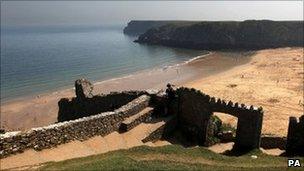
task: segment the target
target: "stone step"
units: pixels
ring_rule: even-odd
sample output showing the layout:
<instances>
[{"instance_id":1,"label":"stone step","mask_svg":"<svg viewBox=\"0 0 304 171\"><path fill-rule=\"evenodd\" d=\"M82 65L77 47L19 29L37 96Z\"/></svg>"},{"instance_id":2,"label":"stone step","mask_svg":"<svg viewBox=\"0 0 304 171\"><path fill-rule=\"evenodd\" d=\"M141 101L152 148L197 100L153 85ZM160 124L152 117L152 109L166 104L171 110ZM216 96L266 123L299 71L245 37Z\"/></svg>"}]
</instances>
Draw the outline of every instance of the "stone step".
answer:
<instances>
[{"instance_id":1,"label":"stone step","mask_svg":"<svg viewBox=\"0 0 304 171\"><path fill-rule=\"evenodd\" d=\"M154 128L150 130L150 131L145 138L142 139L142 142L145 143L150 142L154 142L163 138L167 137L170 133L174 131L175 128L177 123L177 119L176 116L170 116L163 118L159 118L157 122L156 120L153 122L156 122Z\"/></svg>"},{"instance_id":2,"label":"stone step","mask_svg":"<svg viewBox=\"0 0 304 171\"><path fill-rule=\"evenodd\" d=\"M143 109L143 110L136 114L125 119L121 124L119 130L121 132L125 132L130 130L135 127L141 123L145 121L152 115L153 109L152 107L147 107Z\"/></svg>"}]
</instances>

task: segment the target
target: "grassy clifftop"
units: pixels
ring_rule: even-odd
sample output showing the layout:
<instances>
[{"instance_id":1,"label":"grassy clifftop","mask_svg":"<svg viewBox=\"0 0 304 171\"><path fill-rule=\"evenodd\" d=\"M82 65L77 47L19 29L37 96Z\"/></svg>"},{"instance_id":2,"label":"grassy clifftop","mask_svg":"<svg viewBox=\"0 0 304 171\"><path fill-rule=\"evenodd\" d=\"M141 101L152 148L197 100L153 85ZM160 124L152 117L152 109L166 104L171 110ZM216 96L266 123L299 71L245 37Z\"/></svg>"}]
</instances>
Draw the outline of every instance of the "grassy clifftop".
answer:
<instances>
[{"instance_id":1,"label":"grassy clifftop","mask_svg":"<svg viewBox=\"0 0 304 171\"><path fill-rule=\"evenodd\" d=\"M287 158L270 156L262 153L259 151L253 151L244 155L236 157L227 156L214 153L202 147L187 148L177 145L167 145L169 146L157 147L151 147L143 146L137 147L127 150L120 150L104 154L58 162L49 163L42 167L41 170L287 170ZM256 159L251 157L251 155L257 155Z\"/></svg>"},{"instance_id":2,"label":"grassy clifftop","mask_svg":"<svg viewBox=\"0 0 304 171\"><path fill-rule=\"evenodd\" d=\"M303 21L281 21L259 20L247 20L249 21L237 22L233 21L217 22L191 22L185 25L183 22L173 23L169 23L159 27L155 27L150 29L140 36L136 42L143 43L154 44L177 47L199 49L257 49L281 47L292 46L303 46Z\"/></svg>"}]
</instances>

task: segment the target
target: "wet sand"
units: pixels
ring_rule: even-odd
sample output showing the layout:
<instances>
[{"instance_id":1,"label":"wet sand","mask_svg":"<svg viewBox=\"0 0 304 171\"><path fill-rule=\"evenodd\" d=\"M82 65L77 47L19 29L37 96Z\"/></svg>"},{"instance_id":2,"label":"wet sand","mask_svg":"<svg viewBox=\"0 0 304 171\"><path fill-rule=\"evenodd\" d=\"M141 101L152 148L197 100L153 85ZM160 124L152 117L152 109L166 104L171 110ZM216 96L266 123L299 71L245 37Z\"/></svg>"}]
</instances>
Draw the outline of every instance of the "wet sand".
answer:
<instances>
[{"instance_id":1,"label":"wet sand","mask_svg":"<svg viewBox=\"0 0 304 171\"><path fill-rule=\"evenodd\" d=\"M223 53L213 52L209 55L204 55L203 57L188 63L181 64L166 68L153 69L141 71L128 76L94 83L94 94L104 93L108 93L112 91L134 90L157 89L165 88L168 82L178 85L182 85L190 81L195 80L226 71L236 66L244 64L250 60L250 59L247 53L233 52L227 52ZM57 121L58 107L57 103L61 98L74 96L74 91L72 88L51 93L47 93L36 96L17 99L16 100L1 104L1 127L6 129L6 131L19 130L26 130L35 127L44 126L53 123ZM71 87L75 84L71 81Z\"/></svg>"}]
</instances>

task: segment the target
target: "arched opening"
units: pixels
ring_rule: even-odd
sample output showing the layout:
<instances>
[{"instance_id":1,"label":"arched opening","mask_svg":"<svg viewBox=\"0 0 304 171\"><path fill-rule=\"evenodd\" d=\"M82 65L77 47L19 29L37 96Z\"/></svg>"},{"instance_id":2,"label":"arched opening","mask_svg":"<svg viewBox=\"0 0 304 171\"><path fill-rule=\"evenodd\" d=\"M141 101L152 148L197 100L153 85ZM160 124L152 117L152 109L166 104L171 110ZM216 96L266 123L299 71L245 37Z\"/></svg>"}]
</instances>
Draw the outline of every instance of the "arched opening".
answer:
<instances>
[{"instance_id":1,"label":"arched opening","mask_svg":"<svg viewBox=\"0 0 304 171\"><path fill-rule=\"evenodd\" d=\"M219 132L219 136L221 140L221 142L209 147L209 149L217 153L223 153L229 150L232 150L236 137L236 132L237 128L238 118L229 114L220 112L214 112L213 114L219 118L222 122L221 129Z\"/></svg>"},{"instance_id":2,"label":"arched opening","mask_svg":"<svg viewBox=\"0 0 304 171\"><path fill-rule=\"evenodd\" d=\"M224 125L226 125L229 129L229 127L234 128L235 128L236 131L238 118L229 114L225 113L218 112L214 112L213 114L220 118Z\"/></svg>"}]
</instances>

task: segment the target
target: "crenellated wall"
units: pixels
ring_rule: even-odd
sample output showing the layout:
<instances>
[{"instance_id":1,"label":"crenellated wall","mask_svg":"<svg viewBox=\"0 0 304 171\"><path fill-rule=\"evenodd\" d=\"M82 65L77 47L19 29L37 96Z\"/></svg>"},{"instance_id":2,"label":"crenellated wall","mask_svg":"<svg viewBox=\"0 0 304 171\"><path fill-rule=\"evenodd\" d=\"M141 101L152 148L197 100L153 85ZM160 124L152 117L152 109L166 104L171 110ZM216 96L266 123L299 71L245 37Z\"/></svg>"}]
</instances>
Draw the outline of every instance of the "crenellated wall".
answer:
<instances>
[{"instance_id":1,"label":"crenellated wall","mask_svg":"<svg viewBox=\"0 0 304 171\"><path fill-rule=\"evenodd\" d=\"M121 124L126 118L139 113L149 106L154 117L168 115L172 115L171 120L157 130L152 131L151 135L147 136L143 141L145 142L159 139L168 135L177 127L184 131L187 135L199 140L202 144L209 145L208 141L214 136L214 123L210 121L213 112L220 112L229 114L238 117L238 122L235 145L238 148L252 149L260 146L261 131L263 112L262 108L248 107L243 104L228 102L212 97L194 89L182 88L176 89L177 98L170 101L162 91L132 91L93 96L83 98L61 99L58 104L59 106L59 112L58 121L64 121L44 127L34 128L25 132L10 132L0 135L0 158L5 157L11 154L18 153L31 148L38 150L49 148L75 140L84 140L94 136L104 136L114 131L118 131ZM146 119L144 117L135 119L136 125ZM87 86L91 89L93 87Z\"/></svg>"},{"instance_id":2,"label":"crenellated wall","mask_svg":"<svg viewBox=\"0 0 304 171\"><path fill-rule=\"evenodd\" d=\"M200 143L205 145L208 138L208 126L211 115L215 112L220 112L228 114L237 117L238 121L236 135L235 148L244 149L250 149L259 148L260 146L261 133L263 116L263 109L250 106L250 107L243 104L234 103L230 101L228 103L223 100L215 98L205 94L198 90L186 88L181 88L177 89L178 99L178 118L180 127L186 132L191 135L196 136Z\"/></svg>"}]
</instances>

